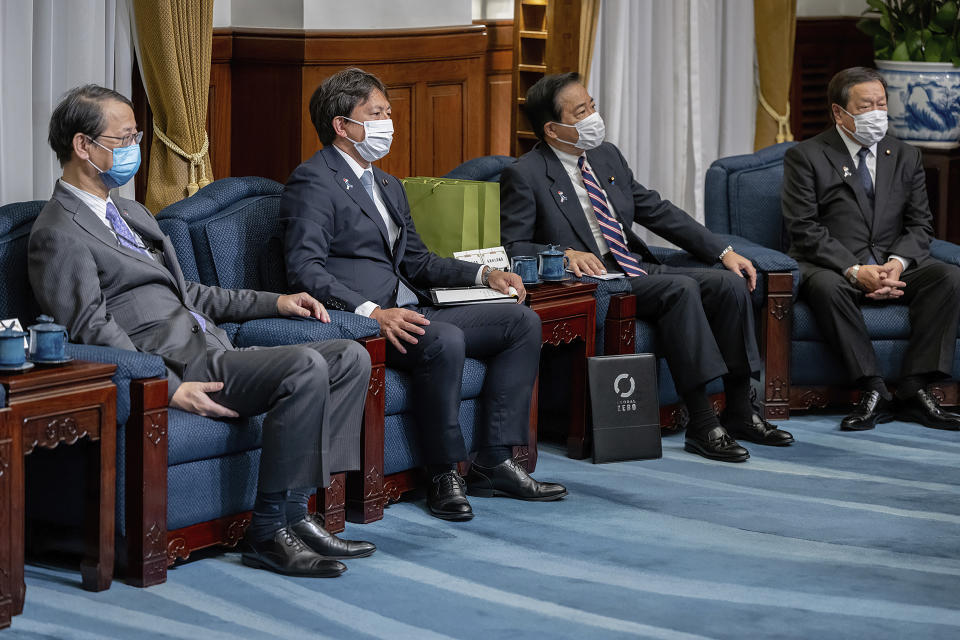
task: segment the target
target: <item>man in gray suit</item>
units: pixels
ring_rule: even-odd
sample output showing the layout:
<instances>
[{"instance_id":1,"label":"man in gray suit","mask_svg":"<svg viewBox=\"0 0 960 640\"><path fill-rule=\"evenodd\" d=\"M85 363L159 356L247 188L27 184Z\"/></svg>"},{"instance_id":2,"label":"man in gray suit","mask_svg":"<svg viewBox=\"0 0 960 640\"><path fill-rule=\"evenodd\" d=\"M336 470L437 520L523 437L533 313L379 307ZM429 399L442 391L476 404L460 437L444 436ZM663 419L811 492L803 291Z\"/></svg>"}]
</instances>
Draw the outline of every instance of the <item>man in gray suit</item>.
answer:
<instances>
[{"instance_id":1,"label":"man in gray suit","mask_svg":"<svg viewBox=\"0 0 960 640\"><path fill-rule=\"evenodd\" d=\"M329 473L359 468L359 428L371 363L365 350L353 341L336 340L286 347L236 349L216 323L282 315L312 317L329 323L329 315L320 303L305 293L282 295L246 290L227 290L185 281L172 246L147 209L134 201L111 197L109 190L128 182L139 166L139 139L131 103L124 96L103 87L88 85L72 89L52 112L48 138L64 172L33 227L29 244L29 277L40 306L67 325L71 340L161 355L168 370L169 406L204 416L230 418L265 413L258 493L242 556L244 564L294 575L335 577L347 568L336 559L369 555L375 550L371 543L342 540L326 531L317 517L307 513L307 500L314 487L329 485Z\"/></svg>"}]
</instances>

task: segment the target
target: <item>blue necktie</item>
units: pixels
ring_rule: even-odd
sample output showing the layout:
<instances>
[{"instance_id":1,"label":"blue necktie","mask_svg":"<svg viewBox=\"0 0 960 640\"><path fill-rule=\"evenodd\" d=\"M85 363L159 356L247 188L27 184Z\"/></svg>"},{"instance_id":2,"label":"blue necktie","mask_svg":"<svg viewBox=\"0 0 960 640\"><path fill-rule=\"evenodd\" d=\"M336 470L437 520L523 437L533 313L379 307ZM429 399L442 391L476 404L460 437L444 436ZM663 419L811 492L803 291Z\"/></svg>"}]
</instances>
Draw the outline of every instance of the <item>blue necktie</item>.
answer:
<instances>
[{"instance_id":1,"label":"blue necktie","mask_svg":"<svg viewBox=\"0 0 960 640\"><path fill-rule=\"evenodd\" d=\"M138 241L133 232L120 215L112 201L108 201L106 208L106 217L117 237L119 243L144 255L153 259L143 245ZM206 323L204 318L195 312L188 310L205 333L206 327Z\"/></svg>"},{"instance_id":2,"label":"blue necktie","mask_svg":"<svg viewBox=\"0 0 960 640\"><path fill-rule=\"evenodd\" d=\"M585 156L581 156L578 161L578 166L582 174L584 185L589 196L601 232L616 260L627 276L639 276L648 274L640 266L639 262L630 253L626 244L626 240L618 222L611 214L604 193L585 164Z\"/></svg>"},{"instance_id":3,"label":"blue necktie","mask_svg":"<svg viewBox=\"0 0 960 640\"><path fill-rule=\"evenodd\" d=\"M872 209L875 204L875 197L874 184L867 166L867 157L870 150L866 147L861 147L857 154L859 161L857 169L857 174L866 195Z\"/></svg>"},{"instance_id":4,"label":"blue necktie","mask_svg":"<svg viewBox=\"0 0 960 640\"><path fill-rule=\"evenodd\" d=\"M418 304L418 297L406 286L402 280L399 280L397 294L396 306L401 307ZM372 168L361 172L360 180L374 205L377 206L377 201L374 195L374 185ZM384 218L384 223L389 231L389 225L386 218ZM383 218L384 212L377 208Z\"/></svg>"}]
</instances>

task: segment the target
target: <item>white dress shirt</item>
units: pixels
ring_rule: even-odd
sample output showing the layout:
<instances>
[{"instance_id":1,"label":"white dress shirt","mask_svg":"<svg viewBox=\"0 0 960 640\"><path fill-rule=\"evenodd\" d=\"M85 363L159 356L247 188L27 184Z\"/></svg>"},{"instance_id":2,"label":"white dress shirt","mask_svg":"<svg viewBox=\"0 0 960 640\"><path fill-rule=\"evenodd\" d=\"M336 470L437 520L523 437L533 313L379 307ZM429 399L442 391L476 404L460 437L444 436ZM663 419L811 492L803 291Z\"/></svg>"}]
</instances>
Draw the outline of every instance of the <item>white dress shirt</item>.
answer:
<instances>
[{"instance_id":1,"label":"white dress shirt","mask_svg":"<svg viewBox=\"0 0 960 640\"><path fill-rule=\"evenodd\" d=\"M602 257L609 253L609 248L593 210L593 206L583 182L583 177L578 164L581 154L585 158L584 165L591 174L596 175L589 162L585 157L585 151L578 155L563 151L549 144L548 146L560 161L574 186L574 190L584 212L585 217ZM614 208L607 197L607 207L611 215L616 219ZM606 193L601 186L604 195L606 199ZM599 178L596 184L600 185Z\"/></svg>"},{"instance_id":2,"label":"white dress shirt","mask_svg":"<svg viewBox=\"0 0 960 640\"><path fill-rule=\"evenodd\" d=\"M116 238L117 234L106 216L107 203L112 203L116 206L109 194L106 200L95 195L85 191L61 179L57 182L75 196L92 211L97 218L103 223L111 234ZM136 240L140 246L145 246L139 234L131 227L127 225ZM154 258L153 254L148 252L151 258Z\"/></svg>"},{"instance_id":3,"label":"white dress shirt","mask_svg":"<svg viewBox=\"0 0 960 640\"><path fill-rule=\"evenodd\" d=\"M862 146L854 140L837 124L837 130L841 138L844 142L852 159L855 169L859 169L859 158L858 154ZM876 194L876 178L877 150L878 142L868 147L869 151L866 157L867 168L874 184ZM897 259L902 265L905 271L911 260L891 253L886 259Z\"/></svg>"},{"instance_id":4,"label":"white dress shirt","mask_svg":"<svg viewBox=\"0 0 960 640\"><path fill-rule=\"evenodd\" d=\"M383 200L380 188L375 179L373 179L373 195L374 203L387 228L391 255L399 237L400 229L390 214ZM372 166L365 168L360 165L355 159L338 147L334 146L357 177L360 188L364 188L362 182L361 177L365 172L369 172L372 178L374 177ZM371 301L367 301L355 308L354 313L368 317L379 305ZM483 265L478 271L475 281L476 285L482 283Z\"/></svg>"}]
</instances>

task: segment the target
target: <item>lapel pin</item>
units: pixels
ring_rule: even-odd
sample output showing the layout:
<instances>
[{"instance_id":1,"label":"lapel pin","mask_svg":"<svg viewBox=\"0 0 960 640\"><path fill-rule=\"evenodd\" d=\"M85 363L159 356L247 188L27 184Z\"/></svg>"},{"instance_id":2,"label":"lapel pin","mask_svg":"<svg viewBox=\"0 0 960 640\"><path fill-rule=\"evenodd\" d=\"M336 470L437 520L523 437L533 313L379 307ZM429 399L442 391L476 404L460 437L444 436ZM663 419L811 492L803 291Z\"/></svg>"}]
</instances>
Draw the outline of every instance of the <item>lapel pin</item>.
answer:
<instances>
[{"instance_id":1,"label":"lapel pin","mask_svg":"<svg viewBox=\"0 0 960 640\"><path fill-rule=\"evenodd\" d=\"M381 183L383 186L387 186L388 184L388 180L385 178L384 177L381 181Z\"/></svg>"},{"instance_id":2,"label":"lapel pin","mask_svg":"<svg viewBox=\"0 0 960 640\"><path fill-rule=\"evenodd\" d=\"M350 190L353 186L349 180L347 177L343 178L343 182L346 190Z\"/></svg>"},{"instance_id":3,"label":"lapel pin","mask_svg":"<svg viewBox=\"0 0 960 640\"><path fill-rule=\"evenodd\" d=\"M851 176L852 174L847 166L843 166L842 168L843 174L843 178L847 178Z\"/></svg>"},{"instance_id":4,"label":"lapel pin","mask_svg":"<svg viewBox=\"0 0 960 640\"><path fill-rule=\"evenodd\" d=\"M614 176L610 176L608 179L608 183L612 184L615 182L615 178Z\"/></svg>"},{"instance_id":5,"label":"lapel pin","mask_svg":"<svg viewBox=\"0 0 960 640\"><path fill-rule=\"evenodd\" d=\"M888 149L884 152L887 156L891 155L891 151Z\"/></svg>"},{"instance_id":6,"label":"lapel pin","mask_svg":"<svg viewBox=\"0 0 960 640\"><path fill-rule=\"evenodd\" d=\"M565 203L568 198L567 197L563 192L564 191L557 191L561 204Z\"/></svg>"}]
</instances>

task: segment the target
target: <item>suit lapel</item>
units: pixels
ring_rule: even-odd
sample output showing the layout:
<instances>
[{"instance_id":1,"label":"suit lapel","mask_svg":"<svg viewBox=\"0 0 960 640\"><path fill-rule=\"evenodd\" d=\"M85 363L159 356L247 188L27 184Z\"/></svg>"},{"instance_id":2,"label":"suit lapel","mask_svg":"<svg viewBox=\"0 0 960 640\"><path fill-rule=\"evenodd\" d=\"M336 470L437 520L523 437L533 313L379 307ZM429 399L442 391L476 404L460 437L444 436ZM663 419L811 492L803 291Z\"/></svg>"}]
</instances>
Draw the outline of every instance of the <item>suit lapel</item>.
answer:
<instances>
[{"instance_id":1,"label":"suit lapel","mask_svg":"<svg viewBox=\"0 0 960 640\"><path fill-rule=\"evenodd\" d=\"M843 181L853 190L862 215L868 227L872 230L873 224L874 212L856 174L856 167L850 154L835 127L827 136L824 152L826 156Z\"/></svg>"},{"instance_id":2,"label":"suit lapel","mask_svg":"<svg viewBox=\"0 0 960 640\"><path fill-rule=\"evenodd\" d=\"M404 252L407 240L405 222L399 212L403 209L393 196L392 190L388 188L390 185L388 175L377 167L373 167L375 183L380 190L381 195L389 214L399 229L398 236L395 246L391 247L394 265L399 265L402 256ZM405 197L405 191L401 189L402 194L398 197Z\"/></svg>"},{"instance_id":3,"label":"suit lapel","mask_svg":"<svg viewBox=\"0 0 960 640\"><path fill-rule=\"evenodd\" d=\"M354 201L364 214L372 220L379 230L385 245L389 248L389 235L383 219L375 204L371 199L357 176L333 146L325 146L321 151L328 166L334 174L334 180L342 191Z\"/></svg>"},{"instance_id":4,"label":"suit lapel","mask_svg":"<svg viewBox=\"0 0 960 640\"><path fill-rule=\"evenodd\" d=\"M58 183L55 189L54 195L65 209L71 212L75 221L80 227L103 243L111 249L151 267L158 269L175 282L167 269L156 260L137 251L120 245L112 231L83 203ZM126 207L118 206L118 210L125 221L133 228L139 232L140 226L131 223L131 217L125 213ZM121 203L115 201L115 205Z\"/></svg>"},{"instance_id":5,"label":"suit lapel","mask_svg":"<svg viewBox=\"0 0 960 640\"><path fill-rule=\"evenodd\" d=\"M596 255L600 254L579 199L568 174L559 159L546 143L540 142L537 147L544 160L546 173L550 186L551 195L557 206L568 221L576 234L588 249Z\"/></svg>"},{"instance_id":6,"label":"suit lapel","mask_svg":"<svg viewBox=\"0 0 960 640\"><path fill-rule=\"evenodd\" d=\"M613 207L614 212L624 229L629 229L632 223L632 218L628 220L623 213L633 211L633 203L628 200L620 189L614 187L614 170L600 153L598 149L586 152L587 158L600 187L604 192L609 204Z\"/></svg>"}]
</instances>

